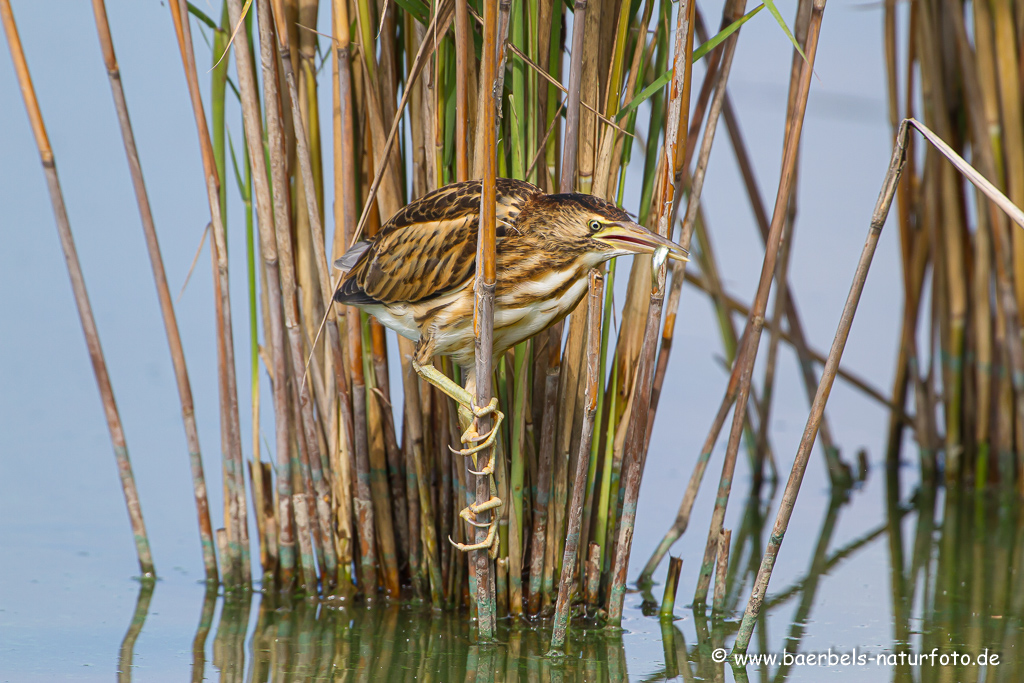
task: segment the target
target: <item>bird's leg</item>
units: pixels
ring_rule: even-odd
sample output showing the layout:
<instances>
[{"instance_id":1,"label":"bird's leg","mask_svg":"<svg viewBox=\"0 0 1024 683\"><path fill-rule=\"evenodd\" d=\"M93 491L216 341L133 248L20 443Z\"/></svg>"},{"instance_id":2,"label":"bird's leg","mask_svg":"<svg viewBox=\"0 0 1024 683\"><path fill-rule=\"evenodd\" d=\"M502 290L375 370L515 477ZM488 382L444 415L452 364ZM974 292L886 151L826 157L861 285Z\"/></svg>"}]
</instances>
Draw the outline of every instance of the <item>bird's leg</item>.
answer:
<instances>
[{"instance_id":1,"label":"bird's leg","mask_svg":"<svg viewBox=\"0 0 1024 683\"><path fill-rule=\"evenodd\" d=\"M475 466L477 453L493 445L504 417L503 413L499 411L497 398L492 398L488 405L481 407L476 406L473 394L460 386L431 364L421 365L413 357L412 362L414 370L422 377L458 403L460 416L472 422L460 438L463 443L477 443L474 447L455 451L464 456L473 456ZM475 418L493 415L494 421L493 428L483 437L477 432ZM474 474L493 474L493 467L489 464L480 472Z\"/></svg>"},{"instance_id":2,"label":"bird's leg","mask_svg":"<svg viewBox=\"0 0 1024 683\"><path fill-rule=\"evenodd\" d=\"M452 452L472 458L474 469L478 466L478 453L494 445L504 415L497 409L498 399L493 397L487 406L477 407L472 392L460 386L432 364L420 364L415 357L410 360L414 370L425 380L440 390L459 404L460 420L466 429L460 438L463 443L477 443L472 447ZM485 541L474 544L463 544L449 540L458 550L465 551L489 549L493 551L496 547L499 510L503 503L496 495L497 491L493 475L493 456L480 471L470 470L473 474L489 477L490 499L481 503L472 503L460 512L460 517L473 526L489 528ZM476 419L491 414L494 420L492 428L486 436L479 436ZM491 510L491 520L486 525L476 522L476 515Z\"/></svg>"}]
</instances>

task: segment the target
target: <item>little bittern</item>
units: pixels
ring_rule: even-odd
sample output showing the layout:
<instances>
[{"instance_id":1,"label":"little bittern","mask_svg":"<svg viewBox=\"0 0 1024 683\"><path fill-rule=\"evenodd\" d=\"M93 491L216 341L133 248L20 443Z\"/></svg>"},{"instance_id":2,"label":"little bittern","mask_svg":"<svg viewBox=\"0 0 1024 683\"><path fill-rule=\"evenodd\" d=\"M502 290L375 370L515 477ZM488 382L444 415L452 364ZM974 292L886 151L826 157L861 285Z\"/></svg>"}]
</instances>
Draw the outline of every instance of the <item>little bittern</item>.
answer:
<instances>
[{"instance_id":1,"label":"little bittern","mask_svg":"<svg viewBox=\"0 0 1024 683\"><path fill-rule=\"evenodd\" d=\"M418 198L393 216L373 237L355 244L335 265L345 273L333 300L367 311L394 331L418 343L412 366L426 380L459 403L466 431L461 440L479 445L461 452L470 456L492 444L502 417L495 399L485 408L473 405L475 335L473 327L475 263L481 196L480 180L452 184ZM498 178L496 201L497 228L493 350L496 360L509 349L562 319L580 302L587 289L588 270L615 256L667 250L668 257L686 261L685 249L630 220L627 214L607 201L585 194L547 194L527 182ZM463 368L468 387L460 387L431 364L433 355L448 355ZM463 509L462 516L468 523L478 513L502 505L494 495L488 503ZM490 433L477 435L473 418L493 413L496 421ZM464 550L490 547L494 542L497 514L495 509L486 542L475 546L456 545Z\"/></svg>"}]
</instances>

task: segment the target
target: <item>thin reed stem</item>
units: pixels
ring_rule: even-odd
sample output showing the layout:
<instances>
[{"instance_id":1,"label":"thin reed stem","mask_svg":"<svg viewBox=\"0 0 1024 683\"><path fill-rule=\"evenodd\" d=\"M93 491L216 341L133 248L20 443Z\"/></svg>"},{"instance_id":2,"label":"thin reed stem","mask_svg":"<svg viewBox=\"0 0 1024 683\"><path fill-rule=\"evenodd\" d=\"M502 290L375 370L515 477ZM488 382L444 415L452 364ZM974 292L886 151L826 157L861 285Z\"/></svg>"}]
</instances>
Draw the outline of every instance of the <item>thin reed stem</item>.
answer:
<instances>
[{"instance_id":1,"label":"thin reed stem","mask_svg":"<svg viewBox=\"0 0 1024 683\"><path fill-rule=\"evenodd\" d=\"M276 438L279 564L278 587L286 591L291 590L295 576L295 539L293 527L293 500L290 435L292 422L289 406L288 393L286 343L281 300L282 294L277 245L267 165L263 153L263 129L252 54L246 41L238 41L235 50L244 128L253 176L256 209L260 238L260 250L264 265L271 335L270 344L273 375L272 380ZM228 0L229 14L233 25L238 25L241 13L241 0Z\"/></svg>"},{"instance_id":2,"label":"thin reed stem","mask_svg":"<svg viewBox=\"0 0 1024 683\"><path fill-rule=\"evenodd\" d=\"M477 336L475 354L475 399L478 406L487 406L494 394L492 387L494 298L496 283L496 183L497 161L492 151L496 146L497 102L489 96L481 96L484 106L479 115L483 132L483 175L480 214L477 241L474 317ZM495 624L495 596L492 581L493 573L488 551L484 549L475 551L476 596L479 636L482 641L493 640ZM480 92L489 94L496 77L497 27L497 0L484 0L484 32ZM478 506L491 499L490 477L481 474L476 476L475 497ZM476 465L481 472L496 455L493 447L478 454ZM477 419L477 433L486 434L492 427L490 415ZM487 529L477 526L475 543L483 543L487 537ZM492 518L498 513L492 510L488 515Z\"/></svg>"},{"instance_id":3,"label":"thin reed stem","mask_svg":"<svg viewBox=\"0 0 1024 683\"><path fill-rule=\"evenodd\" d=\"M822 377L777 515L772 532L755 580L753 592L744 613L733 649L733 655L746 652L752 632L761 608L778 551L785 536L816 434L852 324L876 246L890 208L905 160L907 127L904 123L900 130L883 186L872 217L867 237ZM812 61L816 35L823 7L816 0L810 40L808 44L808 59Z\"/></svg>"},{"instance_id":4,"label":"thin reed stem","mask_svg":"<svg viewBox=\"0 0 1024 683\"><path fill-rule=\"evenodd\" d=\"M584 495L587 482L587 472L597 403L600 344L601 302L603 290L603 276L596 270L591 270L589 276L589 294L587 324L586 382L584 400L584 414L576 470L574 477L564 554L555 613L553 633L550 648L554 651L564 650L572 595L571 591L576 570L584 503Z\"/></svg>"},{"instance_id":5,"label":"thin reed stem","mask_svg":"<svg viewBox=\"0 0 1024 683\"><path fill-rule=\"evenodd\" d=\"M144 233L171 355L181 406L197 513L206 581L215 583L219 580L204 474L190 382L188 374L178 325L167 281L166 274L128 110L105 7L104 0L93 0L93 8L102 51L110 82Z\"/></svg>"},{"instance_id":6,"label":"thin reed stem","mask_svg":"<svg viewBox=\"0 0 1024 683\"><path fill-rule=\"evenodd\" d=\"M84 277L78 257L57 172L55 159L42 117L9 0L0 0L0 15L29 119L40 155L75 300L97 382L115 454L142 577L148 580L155 579L155 571L146 530L122 426L99 337L85 285Z\"/></svg>"},{"instance_id":7,"label":"thin reed stem","mask_svg":"<svg viewBox=\"0 0 1024 683\"><path fill-rule=\"evenodd\" d=\"M737 367L741 368L734 415L711 523L694 599L695 603L705 603L713 569L718 537L721 532L733 478L737 453L750 393L753 368L763 326L767 302L781 240L781 235L795 174L797 156L825 1L815 0L806 49L807 60L801 69L797 103L787 128L790 132L785 149L778 192L758 288L744 335L744 342L736 362Z\"/></svg>"}]
</instances>

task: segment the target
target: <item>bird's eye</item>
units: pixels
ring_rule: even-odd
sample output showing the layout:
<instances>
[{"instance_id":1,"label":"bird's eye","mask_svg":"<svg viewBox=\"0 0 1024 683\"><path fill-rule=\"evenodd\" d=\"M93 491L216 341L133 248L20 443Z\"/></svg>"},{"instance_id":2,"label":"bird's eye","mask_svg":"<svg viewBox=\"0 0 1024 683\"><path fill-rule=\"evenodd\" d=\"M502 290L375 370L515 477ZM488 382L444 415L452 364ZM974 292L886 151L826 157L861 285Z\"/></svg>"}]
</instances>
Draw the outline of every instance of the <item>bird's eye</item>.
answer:
<instances>
[{"instance_id":1,"label":"bird's eye","mask_svg":"<svg viewBox=\"0 0 1024 683\"><path fill-rule=\"evenodd\" d=\"M596 219L592 219L589 223L589 228L595 232L601 229L601 222Z\"/></svg>"}]
</instances>

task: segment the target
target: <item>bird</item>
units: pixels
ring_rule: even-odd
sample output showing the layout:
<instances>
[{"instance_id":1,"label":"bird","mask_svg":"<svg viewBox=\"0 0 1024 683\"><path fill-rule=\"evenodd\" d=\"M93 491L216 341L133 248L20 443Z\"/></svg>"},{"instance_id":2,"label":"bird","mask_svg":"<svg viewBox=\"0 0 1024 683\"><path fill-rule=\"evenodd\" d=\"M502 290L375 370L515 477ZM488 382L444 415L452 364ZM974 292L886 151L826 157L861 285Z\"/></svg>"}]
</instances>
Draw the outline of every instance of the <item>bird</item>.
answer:
<instances>
[{"instance_id":1,"label":"bird","mask_svg":"<svg viewBox=\"0 0 1024 683\"><path fill-rule=\"evenodd\" d=\"M375 235L354 244L334 265L342 274L332 299L338 303L356 307L374 316L384 326L417 343L412 365L419 375L458 403L465 428L462 442L478 444L458 452L472 456L493 444L503 416L494 398L486 407L474 404L475 370L474 296L478 226L481 211L482 181L473 180L450 184L419 197L393 215ZM653 253L686 262L688 250L634 222L626 212L602 198L582 193L549 194L522 180L496 179L496 281L493 322L493 352L495 361L512 347L557 323L576 307L587 291L589 270L619 255ZM495 494L490 463L479 473L492 476L492 498L485 503L469 505L460 516L472 525L489 527L487 539L477 544L452 543L463 551L490 549L495 542L497 511L486 526L473 521L480 512L499 509L502 503ZM431 364L434 355L447 356L462 367L467 386L460 386ZM494 423L488 435L477 434L475 418L493 414Z\"/></svg>"}]
</instances>

